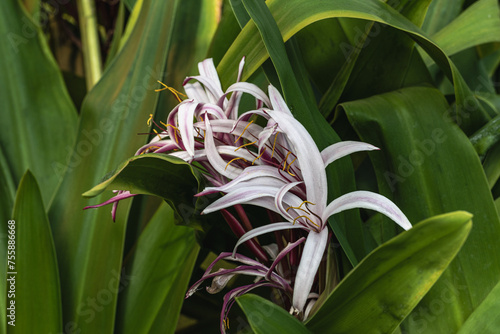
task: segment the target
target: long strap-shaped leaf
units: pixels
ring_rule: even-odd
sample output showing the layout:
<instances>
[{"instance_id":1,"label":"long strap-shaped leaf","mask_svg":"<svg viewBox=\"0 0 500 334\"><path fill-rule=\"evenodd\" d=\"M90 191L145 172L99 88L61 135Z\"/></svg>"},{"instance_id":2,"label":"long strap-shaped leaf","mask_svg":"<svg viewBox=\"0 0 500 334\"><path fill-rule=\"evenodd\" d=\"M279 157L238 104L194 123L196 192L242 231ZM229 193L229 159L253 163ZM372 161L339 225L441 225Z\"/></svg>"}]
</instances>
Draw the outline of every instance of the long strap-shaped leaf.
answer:
<instances>
[{"instance_id":1,"label":"long strap-shaped leaf","mask_svg":"<svg viewBox=\"0 0 500 334\"><path fill-rule=\"evenodd\" d=\"M106 69L100 81L87 96L83 104L77 141L73 153L69 158L68 169L60 189L50 208L49 215L53 228L60 269L63 296L64 322L72 324L74 329L79 329L83 333L112 333L114 329L116 303L120 287L122 252L124 241L126 213L129 203L121 203L122 210L118 211L117 222L113 224L108 209L82 211L85 206L102 202L109 198L110 194L101 195L92 202L81 197L82 193L94 186L104 174L114 169L118 163L131 156L149 138L137 134L149 131L145 121L155 109L159 95L153 90L159 86L156 81L162 77L169 49L175 12L179 1L144 1L137 21L127 41L114 60Z\"/></svg>"},{"instance_id":2,"label":"long strap-shaped leaf","mask_svg":"<svg viewBox=\"0 0 500 334\"><path fill-rule=\"evenodd\" d=\"M336 17L348 17L369 20L383 23L405 32L419 44L433 59L453 82L455 86L455 91L462 127L466 132L470 132L482 125L488 118L473 95L455 66L445 53L419 28L410 21L386 4L376 0L341 0L337 1L317 0L312 1L290 0L272 0L267 3L275 19L285 41L305 26L322 19ZM226 86L230 81L229 74L234 73L237 62L243 56L247 56L247 71L243 80L253 73L268 57L268 53L256 30L258 30L252 21L247 24L226 54L219 65L218 69L221 74L221 80ZM492 14L492 20L500 20ZM497 29L500 34L500 28L495 26L491 29Z\"/></svg>"},{"instance_id":3,"label":"long strap-shaped leaf","mask_svg":"<svg viewBox=\"0 0 500 334\"><path fill-rule=\"evenodd\" d=\"M60 333L63 329L60 283L55 249L49 221L43 203L40 191L37 182L31 172L27 171L21 180L17 193L14 207L12 221L9 221L9 240L14 242L15 247L13 260L9 263L7 276L10 290L14 290L14 297L9 298L15 302L15 317L6 319L15 326L8 325L8 333ZM17 274L8 274L13 271ZM28 322L22 319L31 319ZM14 284L15 288L10 287Z\"/></svg>"},{"instance_id":4,"label":"long strap-shaped leaf","mask_svg":"<svg viewBox=\"0 0 500 334\"><path fill-rule=\"evenodd\" d=\"M48 205L65 171L65 160L74 143L77 121L77 113L66 89L62 76L40 29L23 10L19 1L9 0L3 2L0 12L0 89L0 144L15 182L19 182L25 170L29 168L39 181L44 203Z\"/></svg>"},{"instance_id":5,"label":"long strap-shaped leaf","mask_svg":"<svg viewBox=\"0 0 500 334\"><path fill-rule=\"evenodd\" d=\"M456 125L443 117L449 107L443 95L437 89L413 87L357 101L342 104L351 123L361 138L381 148L380 154L370 155L376 170L380 192L392 198L412 222L434 215L456 210L466 210L474 215L474 227L462 249L438 282L408 319L406 325L410 333L418 333L425 326L426 332L439 333L450 331L455 332L498 282L500 277L500 220L478 157L469 140Z\"/></svg>"}]
</instances>

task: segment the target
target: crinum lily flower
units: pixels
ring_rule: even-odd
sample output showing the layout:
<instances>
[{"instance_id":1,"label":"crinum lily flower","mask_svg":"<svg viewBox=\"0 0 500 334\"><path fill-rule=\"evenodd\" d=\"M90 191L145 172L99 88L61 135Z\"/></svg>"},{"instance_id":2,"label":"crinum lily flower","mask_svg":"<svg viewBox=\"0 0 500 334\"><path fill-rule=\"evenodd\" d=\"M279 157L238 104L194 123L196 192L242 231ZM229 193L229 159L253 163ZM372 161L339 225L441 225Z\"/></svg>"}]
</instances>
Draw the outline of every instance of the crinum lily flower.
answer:
<instances>
[{"instance_id":1,"label":"crinum lily flower","mask_svg":"<svg viewBox=\"0 0 500 334\"><path fill-rule=\"evenodd\" d=\"M252 163L256 156L247 150L237 150L242 144L243 139L251 135L255 137L263 128L253 123L240 120L239 124L235 123L238 117L239 103L244 92L255 97L256 109L265 106L271 107L271 102L265 93L256 85L240 81L245 63L244 58L240 62L236 81L224 93L212 59L206 59L198 64L200 75L187 77L183 84L186 95L179 92L174 89L162 84L178 98L179 103L169 114L166 123L154 124L160 131L153 129L156 135L150 142L139 149L135 155L139 155L147 153L160 153L172 155L190 163L196 161L207 170L206 177L212 185L222 185L242 172L244 168ZM118 203L122 199L137 196L127 191L115 190L116 196L100 204L85 207L84 209L95 208L109 204L113 204L111 212L114 221ZM211 120L215 121L217 129L222 129L222 133L212 131L212 127L204 125ZM239 160L231 164L225 162L221 155L229 161ZM201 119L197 127L194 123L194 119ZM152 120L153 115L149 115L148 126ZM188 99L182 100L179 95L184 95ZM202 130L207 132L202 135ZM230 94L229 100L226 98Z\"/></svg>"},{"instance_id":2,"label":"crinum lily flower","mask_svg":"<svg viewBox=\"0 0 500 334\"><path fill-rule=\"evenodd\" d=\"M311 136L301 123L293 117L278 91L270 85L269 93L274 109L262 109L249 112L265 117L269 121L266 127L259 135L259 149L273 147L272 154L275 158L280 156L283 162L259 166L248 166L239 176L223 186L208 188L199 195L222 191L225 195L207 207L203 213L208 213L238 204L250 204L260 206L279 213L286 221L265 225L249 231L239 239L234 250L242 243L265 233L287 229L302 229L308 233L295 279L293 297L293 304L291 312L302 316L312 288L317 271L328 243L328 233L327 222L330 216L348 209L361 208L375 210L389 217L404 229L410 229L411 225L407 218L395 204L385 197L376 193L365 191L355 191L339 197L327 204L327 178L325 170L326 166L338 159L354 152L376 150L374 146L366 143L349 141L336 143L320 152ZM269 141L274 134L274 142Z\"/></svg>"}]
</instances>

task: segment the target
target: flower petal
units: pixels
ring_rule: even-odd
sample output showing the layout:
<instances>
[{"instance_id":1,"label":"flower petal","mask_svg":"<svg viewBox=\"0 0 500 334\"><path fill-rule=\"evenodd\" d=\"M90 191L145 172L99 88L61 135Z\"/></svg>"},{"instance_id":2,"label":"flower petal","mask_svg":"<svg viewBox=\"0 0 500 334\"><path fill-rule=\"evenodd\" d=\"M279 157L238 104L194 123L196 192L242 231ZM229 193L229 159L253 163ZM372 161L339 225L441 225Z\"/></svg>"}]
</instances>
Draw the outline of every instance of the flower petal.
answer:
<instances>
[{"instance_id":1,"label":"flower petal","mask_svg":"<svg viewBox=\"0 0 500 334\"><path fill-rule=\"evenodd\" d=\"M239 82L232 84L226 91L226 93L238 91L236 92L240 92L247 93L253 96L258 100L263 101L266 106L271 107L271 102L265 92L260 89L259 87L254 84L245 82Z\"/></svg>"},{"instance_id":2,"label":"flower petal","mask_svg":"<svg viewBox=\"0 0 500 334\"><path fill-rule=\"evenodd\" d=\"M286 103L279 92L273 85L269 85L268 89L269 93L270 102L271 102L272 109L284 112L291 116L293 116L292 115Z\"/></svg>"},{"instance_id":3,"label":"flower petal","mask_svg":"<svg viewBox=\"0 0 500 334\"><path fill-rule=\"evenodd\" d=\"M302 255L297 272L295 280L293 298L293 307L299 312L303 312L306 303L310 292L318 269L325 251L328 239L328 229L324 228L322 231L318 232L311 231L307 237L303 250Z\"/></svg>"},{"instance_id":4,"label":"flower petal","mask_svg":"<svg viewBox=\"0 0 500 334\"><path fill-rule=\"evenodd\" d=\"M334 161L355 152L364 151L379 150L379 148L367 143L355 141L342 141L329 146L322 151L321 150L321 154L325 167Z\"/></svg>"},{"instance_id":5,"label":"flower petal","mask_svg":"<svg viewBox=\"0 0 500 334\"><path fill-rule=\"evenodd\" d=\"M184 103L179 106L178 114L177 114L179 130L183 141L184 147L187 153L192 157L194 157L194 136L193 121L194 113L198 105L195 101L190 103Z\"/></svg>"},{"instance_id":6,"label":"flower petal","mask_svg":"<svg viewBox=\"0 0 500 334\"><path fill-rule=\"evenodd\" d=\"M277 122L279 127L286 135L289 141L293 146L293 151L297 158L305 185L307 193L307 197L309 201L315 203L318 212L322 212L326 204L327 194L327 180L322 157L314 141L308 132L301 123L291 116L283 112L265 109L265 111Z\"/></svg>"},{"instance_id":7,"label":"flower petal","mask_svg":"<svg viewBox=\"0 0 500 334\"><path fill-rule=\"evenodd\" d=\"M277 222L279 223L274 223L254 228L250 231L244 234L237 242L233 250L233 255L236 254L237 247L243 243L260 235L267 233L281 230L292 229L300 228L305 229L302 225L297 224L296 226L289 222Z\"/></svg>"},{"instance_id":8,"label":"flower petal","mask_svg":"<svg viewBox=\"0 0 500 334\"><path fill-rule=\"evenodd\" d=\"M402 211L391 201L387 198L379 194L366 191L356 191L344 195L336 199L329 204L328 205L325 210L322 217L323 221L325 221L332 215L342 211L354 208L361 208L375 210L385 215L390 218L404 229L406 230L410 229L412 225Z\"/></svg>"},{"instance_id":9,"label":"flower petal","mask_svg":"<svg viewBox=\"0 0 500 334\"><path fill-rule=\"evenodd\" d=\"M216 148L213 136L213 132L210 123L209 118L205 116L206 129L205 142L205 146L208 160L217 172L231 179L235 178L240 174L242 170L231 165L225 162L219 154Z\"/></svg>"}]
</instances>

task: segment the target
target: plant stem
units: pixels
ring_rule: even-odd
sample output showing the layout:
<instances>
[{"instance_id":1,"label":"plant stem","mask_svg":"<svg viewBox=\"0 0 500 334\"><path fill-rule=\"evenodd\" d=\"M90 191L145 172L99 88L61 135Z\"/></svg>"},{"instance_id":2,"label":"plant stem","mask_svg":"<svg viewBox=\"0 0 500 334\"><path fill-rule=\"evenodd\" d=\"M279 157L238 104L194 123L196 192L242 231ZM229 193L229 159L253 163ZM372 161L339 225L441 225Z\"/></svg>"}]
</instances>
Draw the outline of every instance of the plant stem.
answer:
<instances>
[{"instance_id":1,"label":"plant stem","mask_svg":"<svg viewBox=\"0 0 500 334\"><path fill-rule=\"evenodd\" d=\"M94 0L77 0L78 11L81 35L84 64L87 89L88 91L95 85L102 75L102 67L100 47L100 43L98 34L96 14Z\"/></svg>"}]
</instances>

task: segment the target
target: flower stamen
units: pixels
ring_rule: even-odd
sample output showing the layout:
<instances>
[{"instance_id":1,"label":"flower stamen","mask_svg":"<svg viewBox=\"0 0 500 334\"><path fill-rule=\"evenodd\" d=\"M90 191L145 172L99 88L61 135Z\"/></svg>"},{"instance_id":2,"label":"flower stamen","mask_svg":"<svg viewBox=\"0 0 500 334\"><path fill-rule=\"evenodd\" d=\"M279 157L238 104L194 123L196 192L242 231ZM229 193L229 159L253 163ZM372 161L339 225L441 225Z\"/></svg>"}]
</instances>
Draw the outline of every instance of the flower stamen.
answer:
<instances>
[{"instance_id":1,"label":"flower stamen","mask_svg":"<svg viewBox=\"0 0 500 334\"><path fill-rule=\"evenodd\" d=\"M149 118L147 121L147 125L150 126L151 125L151 121L153 117L153 114L151 114L150 113Z\"/></svg>"},{"instance_id":2,"label":"flower stamen","mask_svg":"<svg viewBox=\"0 0 500 334\"><path fill-rule=\"evenodd\" d=\"M171 87L170 87L158 80L156 81L165 87L163 88L154 90L156 91L154 92L159 92L165 90L169 90L175 97L178 101L179 103L183 101L182 100L179 96L180 95L186 97L186 95L178 91Z\"/></svg>"},{"instance_id":3,"label":"flower stamen","mask_svg":"<svg viewBox=\"0 0 500 334\"><path fill-rule=\"evenodd\" d=\"M319 228L320 226L313 222L310 218L305 215L301 215L301 216L296 217L293 221L292 225L294 225L297 219L302 218L304 218L310 221L311 223L312 224Z\"/></svg>"},{"instance_id":4,"label":"flower stamen","mask_svg":"<svg viewBox=\"0 0 500 334\"><path fill-rule=\"evenodd\" d=\"M266 149L265 147L264 149L260 155L255 158L252 162L252 166L254 164L256 160L257 160L262 156Z\"/></svg>"},{"instance_id":5,"label":"flower stamen","mask_svg":"<svg viewBox=\"0 0 500 334\"><path fill-rule=\"evenodd\" d=\"M307 211L306 210L301 208L302 206L302 205L306 204L310 204L314 205L316 204L309 201L306 200L304 201L297 207L293 207L291 206L286 209L286 211L287 213L289 209L301 210L307 213L311 213Z\"/></svg>"},{"instance_id":6,"label":"flower stamen","mask_svg":"<svg viewBox=\"0 0 500 334\"><path fill-rule=\"evenodd\" d=\"M296 175L290 172L290 168L293 163L297 158L296 157L293 161L292 159L292 162L288 164L287 171L287 173L293 177L296 177Z\"/></svg>"},{"instance_id":7,"label":"flower stamen","mask_svg":"<svg viewBox=\"0 0 500 334\"><path fill-rule=\"evenodd\" d=\"M242 157L237 157L229 161L226 165L225 170L226 170L229 165L234 161L240 159L244 160L246 162L248 161Z\"/></svg>"},{"instance_id":8,"label":"flower stamen","mask_svg":"<svg viewBox=\"0 0 500 334\"><path fill-rule=\"evenodd\" d=\"M249 142L251 143L244 144L235 149L235 152L239 150L240 148L251 145L255 144L257 141L253 141L255 142Z\"/></svg>"},{"instance_id":9,"label":"flower stamen","mask_svg":"<svg viewBox=\"0 0 500 334\"><path fill-rule=\"evenodd\" d=\"M275 136L273 144L272 151L271 159L272 159L274 154L276 142L277 141L277 137L278 133L276 133Z\"/></svg>"},{"instance_id":10,"label":"flower stamen","mask_svg":"<svg viewBox=\"0 0 500 334\"><path fill-rule=\"evenodd\" d=\"M158 137L160 141L161 140L163 139L157 131L158 130L154 129L153 130Z\"/></svg>"},{"instance_id":11,"label":"flower stamen","mask_svg":"<svg viewBox=\"0 0 500 334\"><path fill-rule=\"evenodd\" d=\"M178 145L179 141L178 143L177 131L178 131L180 130L176 127L170 124L165 124L164 122L160 121L160 122L167 130L169 126L173 128L175 131L174 130L175 140Z\"/></svg>"},{"instance_id":12,"label":"flower stamen","mask_svg":"<svg viewBox=\"0 0 500 334\"><path fill-rule=\"evenodd\" d=\"M255 121L251 120L244 129L242 133L240 135L234 142L235 143L241 138L247 129L247 128Z\"/></svg>"}]
</instances>

